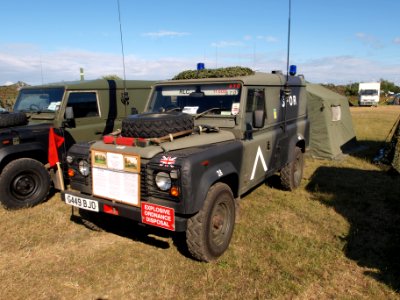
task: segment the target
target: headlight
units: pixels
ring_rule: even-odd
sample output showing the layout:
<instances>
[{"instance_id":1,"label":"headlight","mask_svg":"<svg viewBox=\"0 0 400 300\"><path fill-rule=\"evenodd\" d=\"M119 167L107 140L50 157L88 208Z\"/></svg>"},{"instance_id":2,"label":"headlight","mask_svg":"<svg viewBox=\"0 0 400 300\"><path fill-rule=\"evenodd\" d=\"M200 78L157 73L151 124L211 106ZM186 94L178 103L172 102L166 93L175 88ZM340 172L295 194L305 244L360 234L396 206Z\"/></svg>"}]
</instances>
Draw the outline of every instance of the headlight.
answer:
<instances>
[{"instance_id":1,"label":"headlight","mask_svg":"<svg viewBox=\"0 0 400 300\"><path fill-rule=\"evenodd\" d=\"M73 161L74 160L72 156L68 155L66 158L67 163L71 164Z\"/></svg>"},{"instance_id":2,"label":"headlight","mask_svg":"<svg viewBox=\"0 0 400 300\"><path fill-rule=\"evenodd\" d=\"M170 189L171 187L171 179L168 173L164 172L160 172L156 174L155 180L156 184L159 189L163 191L166 191Z\"/></svg>"},{"instance_id":3,"label":"headlight","mask_svg":"<svg viewBox=\"0 0 400 300\"><path fill-rule=\"evenodd\" d=\"M84 176L88 176L90 171L90 167L89 163L85 160L81 160L80 162L79 160L79 172Z\"/></svg>"}]
</instances>

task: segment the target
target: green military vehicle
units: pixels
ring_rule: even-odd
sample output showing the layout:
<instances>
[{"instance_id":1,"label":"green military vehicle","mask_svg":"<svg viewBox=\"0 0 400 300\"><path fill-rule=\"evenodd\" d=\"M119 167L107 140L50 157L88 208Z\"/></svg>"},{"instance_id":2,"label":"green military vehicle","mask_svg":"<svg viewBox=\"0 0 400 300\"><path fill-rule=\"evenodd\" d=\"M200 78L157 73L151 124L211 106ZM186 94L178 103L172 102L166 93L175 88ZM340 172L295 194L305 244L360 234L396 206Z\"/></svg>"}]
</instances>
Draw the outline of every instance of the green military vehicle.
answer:
<instances>
[{"instance_id":1,"label":"green military vehicle","mask_svg":"<svg viewBox=\"0 0 400 300\"><path fill-rule=\"evenodd\" d=\"M11 209L33 206L45 200L49 192L52 182L56 188L60 188L59 184L64 181L59 180L62 168L48 168L49 138L50 128L65 141L58 150L61 163L70 146L77 142L96 140L120 127L121 120L134 111L134 107L139 111L143 111L153 81L129 81L100 79L91 81L67 82L22 88L19 92L12 112L0 112L0 201L4 207Z\"/></svg>"},{"instance_id":2,"label":"green military vehicle","mask_svg":"<svg viewBox=\"0 0 400 300\"><path fill-rule=\"evenodd\" d=\"M106 136L102 141L72 146L68 154L70 189L62 192L62 198L67 204L80 208L81 213L94 221L104 213L131 219L144 224L179 232L185 232L188 249L195 258L202 261L214 260L224 253L231 241L239 199L244 193L264 182L267 177L280 172L283 187L289 190L295 189L301 182L304 161L303 157L308 141L308 122L306 108L305 82L303 77L294 75L286 76L279 72L269 74L249 72L241 76L214 78L206 78L208 70L194 72L195 79L172 80L157 83L153 88L143 114L128 116L122 123L121 134L117 136ZM186 74L180 77L191 77Z\"/></svg>"}]
</instances>

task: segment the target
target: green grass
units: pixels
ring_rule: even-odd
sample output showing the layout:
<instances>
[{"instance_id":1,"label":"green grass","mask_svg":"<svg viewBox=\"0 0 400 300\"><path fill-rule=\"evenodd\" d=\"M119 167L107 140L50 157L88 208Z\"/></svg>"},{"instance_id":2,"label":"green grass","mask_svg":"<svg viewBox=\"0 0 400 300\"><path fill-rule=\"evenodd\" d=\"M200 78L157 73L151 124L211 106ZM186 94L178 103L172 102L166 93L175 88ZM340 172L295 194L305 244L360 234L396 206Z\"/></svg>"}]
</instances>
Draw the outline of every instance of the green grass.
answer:
<instances>
[{"instance_id":1,"label":"green grass","mask_svg":"<svg viewBox=\"0 0 400 300\"><path fill-rule=\"evenodd\" d=\"M389 174L386 169L371 163L372 157L385 139L392 124L400 112L400 108L363 108L353 107L352 114L358 140L371 148L339 161L329 161L306 158L306 167L301 187L293 192L282 191L275 187L273 178L244 197L241 203L240 219L236 226L230 248L217 262L206 264L192 260L184 247L184 237L156 230L145 229L131 222L116 222L105 227L105 232L91 231L77 221L70 220L71 208L61 202L58 192L47 202L34 208L17 211L0 210L0 299L249 299L337 299L400 299L400 266L399 262L400 228L400 178Z\"/></svg>"}]
</instances>

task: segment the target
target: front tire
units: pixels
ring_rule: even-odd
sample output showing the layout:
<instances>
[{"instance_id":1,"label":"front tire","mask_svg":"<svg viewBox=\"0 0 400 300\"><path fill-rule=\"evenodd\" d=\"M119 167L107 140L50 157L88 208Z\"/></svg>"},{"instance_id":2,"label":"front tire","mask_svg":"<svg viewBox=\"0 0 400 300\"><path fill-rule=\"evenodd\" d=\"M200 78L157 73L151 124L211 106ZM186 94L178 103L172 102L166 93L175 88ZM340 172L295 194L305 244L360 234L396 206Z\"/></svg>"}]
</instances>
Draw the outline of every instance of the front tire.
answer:
<instances>
[{"instance_id":1,"label":"front tire","mask_svg":"<svg viewBox=\"0 0 400 300\"><path fill-rule=\"evenodd\" d=\"M48 171L44 168L43 164L36 160L28 158L22 158L10 162L3 170L0 176L0 201L5 208L10 209L17 209L34 206L44 201L49 193L50 187L50 177Z\"/></svg>"},{"instance_id":2,"label":"front tire","mask_svg":"<svg viewBox=\"0 0 400 300\"><path fill-rule=\"evenodd\" d=\"M208 262L216 259L224 253L228 247L232 236L235 222L235 201L231 189L225 183L217 183L209 189L206 199L202 208L199 212L188 220L188 226L186 232L186 240L189 251L197 260Z\"/></svg>"}]
</instances>

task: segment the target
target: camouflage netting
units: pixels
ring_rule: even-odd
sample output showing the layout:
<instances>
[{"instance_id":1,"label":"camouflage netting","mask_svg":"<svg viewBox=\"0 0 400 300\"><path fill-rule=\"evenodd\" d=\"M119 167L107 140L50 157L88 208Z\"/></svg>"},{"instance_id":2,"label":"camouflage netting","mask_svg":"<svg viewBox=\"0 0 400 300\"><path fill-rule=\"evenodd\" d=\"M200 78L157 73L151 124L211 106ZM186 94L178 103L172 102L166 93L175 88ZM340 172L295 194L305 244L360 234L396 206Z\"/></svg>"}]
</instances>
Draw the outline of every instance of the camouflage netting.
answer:
<instances>
[{"instance_id":1,"label":"camouflage netting","mask_svg":"<svg viewBox=\"0 0 400 300\"><path fill-rule=\"evenodd\" d=\"M244 76L253 75L256 73L249 68L241 67L232 67L213 69L205 69L197 71L198 70L190 70L184 71L175 76L172 80L190 79L213 78L235 77L240 76Z\"/></svg>"}]
</instances>

